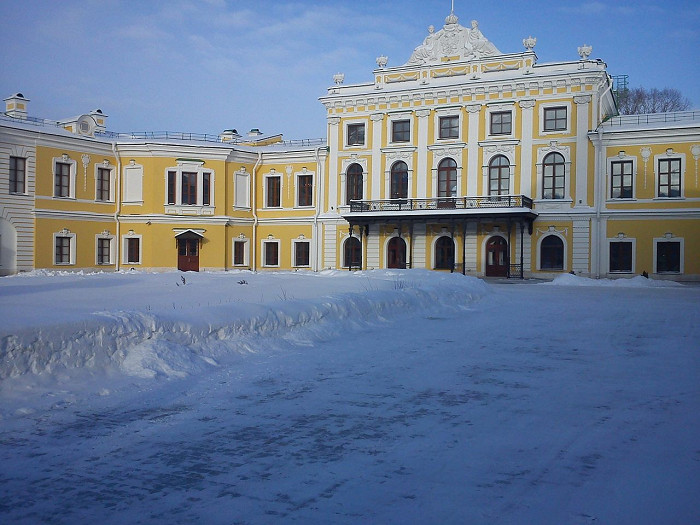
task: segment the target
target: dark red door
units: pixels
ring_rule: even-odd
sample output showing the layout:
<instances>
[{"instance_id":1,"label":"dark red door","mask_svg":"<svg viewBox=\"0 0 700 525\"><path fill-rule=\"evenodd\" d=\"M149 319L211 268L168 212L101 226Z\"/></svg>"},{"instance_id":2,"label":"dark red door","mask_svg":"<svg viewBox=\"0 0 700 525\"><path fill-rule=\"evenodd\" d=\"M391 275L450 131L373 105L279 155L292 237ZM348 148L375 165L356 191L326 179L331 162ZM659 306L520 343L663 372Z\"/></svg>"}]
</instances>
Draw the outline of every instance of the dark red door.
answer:
<instances>
[{"instance_id":1,"label":"dark red door","mask_svg":"<svg viewBox=\"0 0 700 525\"><path fill-rule=\"evenodd\" d=\"M395 268L406 269L406 243L401 237L393 237L388 244L387 259L387 264L388 268Z\"/></svg>"},{"instance_id":2,"label":"dark red door","mask_svg":"<svg viewBox=\"0 0 700 525\"><path fill-rule=\"evenodd\" d=\"M178 239L178 270L183 271L199 271L199 239Z\"/></svg>"},{"instance_id":3,"label":"dark red door","mask_svg":"<svg viewBox=\"0 0 700 525\"><path fill-rule=\"evenodd\" d=\"M495 236L488 241L486 247L486 263L485 276L502 277L508 276L508 248L506 240L503 237Z\"/></svg>"}]
</instances>

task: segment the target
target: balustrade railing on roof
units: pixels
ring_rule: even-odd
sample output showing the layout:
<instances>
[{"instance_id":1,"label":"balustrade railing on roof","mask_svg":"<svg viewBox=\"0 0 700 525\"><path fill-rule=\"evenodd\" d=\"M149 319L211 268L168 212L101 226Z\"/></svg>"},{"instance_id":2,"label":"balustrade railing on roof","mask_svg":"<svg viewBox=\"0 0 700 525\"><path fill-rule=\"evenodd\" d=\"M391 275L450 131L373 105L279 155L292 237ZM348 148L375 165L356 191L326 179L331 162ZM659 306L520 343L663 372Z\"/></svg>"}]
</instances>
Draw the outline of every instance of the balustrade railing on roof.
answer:
<instances>
[{"instance_id":1,"label":"balustrade railing on roof","mask_svg":"<svg viewBox=\"0 0 700 525\"><path fill-rule=\"evenodd\" d=\"M435 210L465 209L524 208L532 209L533 205L532 199L523 195L497 195L499 196L459 197L451 197L404 199L362 200L353 200L350 204L350 212L415 212Z\"/></svg>"},{"instance_id":2,"label":"balustrade railing on roof","mask_svg":"<svg viewBox=\"0 0 700 525\"><path fill-rule=\"evenodd\" d=\"M669 123L685 121L700 120L700 111L685 111L681 112L656 113L632 115L622 115L610 118L601 125L605 126L616 126L631 125L650 124Z\"/></svg>"}]
</instances>

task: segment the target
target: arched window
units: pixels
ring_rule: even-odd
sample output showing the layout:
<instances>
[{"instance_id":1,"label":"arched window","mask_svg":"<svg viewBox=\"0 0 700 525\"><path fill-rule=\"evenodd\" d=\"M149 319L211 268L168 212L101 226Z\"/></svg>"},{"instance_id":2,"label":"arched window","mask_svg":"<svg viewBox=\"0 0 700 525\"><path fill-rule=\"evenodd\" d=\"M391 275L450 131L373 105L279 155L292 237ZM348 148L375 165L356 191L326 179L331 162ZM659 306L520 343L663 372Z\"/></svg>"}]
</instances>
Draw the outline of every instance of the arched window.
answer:
<instances>
[{"instance_id":1,"label":"arched window","mask_svg":"<svg viewBox=\"0 0 700 525\"><path fill-rule=\"evenodd\" d=\"M563 199L565 195L565 159L560 153L550 153L543 159L543 199Z\"/></svg>"},{"instance_id":2,"label":"arched window","mask_svg":"<svg viewBox=\"0 0 700 525\"><path fill-rule=\"evenodd\" d=\"M343 267L356 268L360 269L362 264L362 248L360 240L355 237L350 237L345 241L344 248L344 252Z\"/></svg>"},{"instance_id":3,"label":"arched window","mask_svg":"<svg viewBox=\"0 0 700 525\"><path fill-rule=\"evenodd\" d=\"M508 159L502 155L498 155L489 162L488 174L489 172L489 195L507 195L509 191L510 165Z\"/></svg>"},{"instance_id":4,"label":"arched window","mask_svg":"<svg viewBox=\"0 0 700 525\"><path fill-rule=\"evenodd\" d=\"M446 158L441 161L438 166L438 197L455 197L457 194L457 164L452 158Z\"/></svg>"},{"instance_id":5,"label":"arched window","mask_svg":"<svg viewBox=\"0 0 700 525\"><path fill-rule=\"evenodd\" d=\"M454 242L452 238L447 236L443 236L438 238L435 244L435 269L447 269L452 270L454 267Z\"/></svg>"},{"instance_id":6,"label":"arched window","mask_svg":"<svg viewBox=\"0 0 700 525\"><path fill-rule=\"evenodd\" d=\"M398 161L391 166L391 179L390 198L395 199L404 199L408 197L408 167L406 163L402 161Z\"/></svg>"},{"instance_id":7,"label":"arched window","mask_svg":"<svg viewBox=\"0 0 700 525\"><path fill-rule=\"evenodd\" d=\"M540 246L540 268L544 270L564 270L564 245L562 239L555 235L548 235L542 239Z\"/></svg>"},{"instance_id":8,"label":"arched window","mask_svg":"<svg viewBox=\"0 0 700 525\"><path fill-rule=\"evenodd\" d=\"M349 205L351 200L361 200L363 197L363 171L361 165L354 163L347 168L346 175L346 204Z\"/></svg>"}]
</instances>

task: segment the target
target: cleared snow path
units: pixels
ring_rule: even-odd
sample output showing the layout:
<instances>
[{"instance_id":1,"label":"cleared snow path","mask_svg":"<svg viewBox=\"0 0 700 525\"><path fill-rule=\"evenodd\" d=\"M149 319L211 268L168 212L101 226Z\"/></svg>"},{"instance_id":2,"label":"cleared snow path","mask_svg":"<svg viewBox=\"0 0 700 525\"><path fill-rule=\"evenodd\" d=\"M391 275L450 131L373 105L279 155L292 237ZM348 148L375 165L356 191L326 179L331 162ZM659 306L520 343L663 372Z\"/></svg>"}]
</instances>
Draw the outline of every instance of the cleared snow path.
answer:
<instances>
[{"instance_id":1,"label":"cleared snow path","mask_svg":"<svg viewBox=\"0 0 700 525\"><path fill-rule=\"evenodd\" d=\"M140 364L136 370L160 370L151 380L141 373L127 380L108 366L104 375L86 377L83 383L70 385L62 381L21 391L25 399L4 391L0 431L0 521L7 523L194 523L695 523L700 522L699 383L700 288L633 288L503 285L479 291L470 284L472 299L463 302L451 297L445 306L402 289L367 290L382 296L383 321L373 321L376 311L363 316L365 306L320 325L316 321L249 341L248 353L240 357L207 350L219 365L195 368L169 361L184 377ZM87 397L98 383L111 386L102 396ZM19 376L6 383L21 387L25 378ZM298 319L299 304L287 307Z\"/></svg>"}]
</instances>

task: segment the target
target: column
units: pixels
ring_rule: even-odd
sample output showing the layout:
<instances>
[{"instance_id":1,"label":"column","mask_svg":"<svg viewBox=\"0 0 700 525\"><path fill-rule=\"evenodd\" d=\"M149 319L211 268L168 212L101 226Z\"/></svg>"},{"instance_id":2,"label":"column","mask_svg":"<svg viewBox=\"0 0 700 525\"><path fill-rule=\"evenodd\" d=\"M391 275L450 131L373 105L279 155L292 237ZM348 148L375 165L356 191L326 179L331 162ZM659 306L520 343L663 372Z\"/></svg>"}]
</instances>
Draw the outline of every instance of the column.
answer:
<instances>
[{"instance_id":1,"label":"column","mask_svg":"<svg viewBox=\"0 0 700 525\"><path fill-rule=\"evenodd\" d=\"M428 118L431 112L429 109L420 109L415 112L418 119L417 134L417 156L416 169L417 173L415 194L416 198L426 198L428 194L430 184L432 180L429 171L427 162L428 150L428 131L429 123Z\"/></svg>"},{"instance_id":2,"label":"column","mask_svg":"<svg viewBox=\"0 0 700 525\"><path fill-rule=\"evenodd\" d=\"M467 178L467 196L477 196L478 180L481 173L478 162L478 157L479 147L478 140L480 112L483 104L472 104L465 106L468 113L468 134L467 143L468 158L466 178Z\"/></svg>"},{"instance_id":3,"label":"column","mask_svg":"<svg viewBox=\"0 0 700 525\"><path fill-rule=\"evenodd\" d=\"M328 117L329 131L329 140L328 144L330 152L329 153L328 190L327 207L326 212L330 211L330 209L337 210L338 202L338 182L339 178L338 169L338 161L339 139L340 133L339 124L341 120L340 117Z\"/></svg>"},{"instance_id":4,"label":"column","mask_svg":"<svg viewBox=\"0 0 700 525\"><path fill-rule=\"evenodd\" d=\"M520 171L520 186L519 193L532 198L537 197L536 192L532 187L532 173L533 137L533 110L535 103L535 99L526 99L519 102L521 109L521 148Z\"/></svg>"},{"instance_id":5,"label":"column","mask_svg":"<svg viewBox=\"0 0 700 525\"><path fill-rule=\"evenodd\" d=\"M372 185L369 187L370 199L377 200L381 198L381 190L384 180L384 168L381 157L382 129L385 115L382 113L375 113L370 116L372 124L372 161L369 170L371 177L368 182Z\"/></svg>"}]
</instances>

